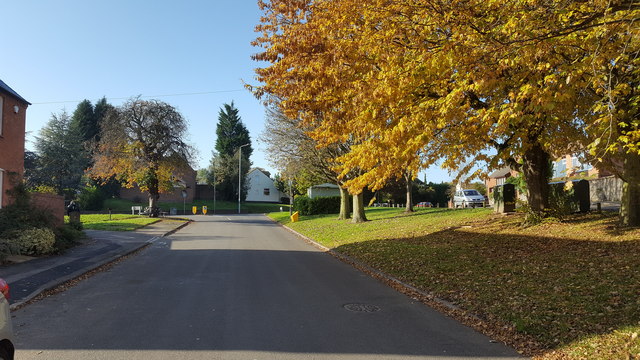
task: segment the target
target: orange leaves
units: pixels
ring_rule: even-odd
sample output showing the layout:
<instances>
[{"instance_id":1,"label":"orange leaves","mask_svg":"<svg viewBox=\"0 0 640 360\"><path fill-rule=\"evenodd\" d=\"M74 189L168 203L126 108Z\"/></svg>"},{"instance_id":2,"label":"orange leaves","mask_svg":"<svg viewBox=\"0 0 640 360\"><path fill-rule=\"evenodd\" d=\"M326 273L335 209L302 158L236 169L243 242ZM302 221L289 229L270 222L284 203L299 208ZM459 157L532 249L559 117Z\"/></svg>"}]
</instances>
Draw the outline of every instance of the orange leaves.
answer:
<instances>
[{"instance_id":1,"label":"orange leaves","mask_svg":"<svg viewBox=\"0 0 640 360\"><path fill-rule=\"evenodd\" d=\"M432 1L418 6L410 0L393 1L321 0L311 1L275 0L262 5L266 16L257 28L262 35L254 43L266 50L258 58L270 64L256 71L262 85L255 87L256 95L277 98L288 117L299 118L320 146L347 144L350 150L338 158L337 172L355 186L376 186L390 177L401 176L407 168L416 171L442 158L447 167L456 169L474 158L481 161L488 148L498 146L498 161L491 161L497 167L502 160L522 157L522 150L535 143L544 145L544 150L552 154L561 154L571 148L587 146L585 124L592 124L597 96L637 99L637 89L625 85L630 82L610 84L611 77L599 77L602 68L613 72L612 64L637 62L637 58L619 56L622 50L638 50L638 39L638 28L621 20L637 18L638 10L608 9L609 2L565 2L475 0L467 1ZM636 139L634 132L619 140Z\"/></svg>"}]
</instances>

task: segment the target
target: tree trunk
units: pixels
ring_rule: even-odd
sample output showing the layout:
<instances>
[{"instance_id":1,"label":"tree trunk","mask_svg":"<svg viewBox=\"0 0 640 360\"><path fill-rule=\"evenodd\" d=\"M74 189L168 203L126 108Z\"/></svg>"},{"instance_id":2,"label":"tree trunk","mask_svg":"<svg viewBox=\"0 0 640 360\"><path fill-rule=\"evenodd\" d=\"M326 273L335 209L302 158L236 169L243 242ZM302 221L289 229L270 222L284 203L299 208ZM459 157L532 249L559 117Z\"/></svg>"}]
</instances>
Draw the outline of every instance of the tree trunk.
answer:
<instances>
[{"instance_id":1,"label":"tree trunk","mask_svg":"<svg viewBox=\"0 0 640 360\"><path fill-rule=\"evenodd\" d=\"M367 221L364 209L364 195L362 191L358 194L353 196L353 210L352 223L359 223Z\"/></svg>"},{"instance_id":2,"label":"tree trunk","mask_svg":"<svg viewBox=\"0 0 640 360\"><path fill-rule=\"evenodd\" d=\"M159 210L157 204L157 202L159 198L159 194L157 190L156 189L155 194L150 191L152 190L149 190L149 196L148 194L149 204L149 216L152 217L158 217L159 215Z\"/></svg>"},{"instance_id":3,"label":"tree trunk","mask_svg":"<svg viewBox=\"0 0 640 360\"><path fill-rule=\"evenodd\" d=\"M411 175L409 173L405 174L406 188L406 204L405 211L406 213L410 213L414 212L413 208L412 191L413 183Z\"/></svg>"},{"instance_id":4,"label":"tree trunk","mask_svg":"<svg viewBox=\"0 0 640 360\"><path fill-rule=\"evenodd\" d=\"M626 153L624 159L622 197L620 213L620 220L622 225L627 226L640 226L640 155L638 154Z\"/></svg>"},{"instance_id":5,"label":"tree trunk","mask_svg":"<svg viewBox=\"0 0 640 360\"><path fill-rule=\"evenodd\" d=\"M522 170L527 187L527 197L530 208L536 212L541 212L548 207L549 201L549 187L548 183L550 176L550 156L539 144L535 144L524 153L523 160Z\"/></svg>"},{"instance_id":6,"label":"tree trunk","mask_svg":"<svg viewBox=\"0 0 640 360\"><path fill-rule=\"evenodd\" d=\"M341 199L340 206L340 213L338 219L339 220L345 220L349 218L351 213L348 190L343 188L340 185L340 195Z\"/></svg>"},{"instance_id":7,"label":"tree trunk","mask_svg":"<svg viewBox=\"0 0 640 360\"><path fill-rule=\"evenodd\" d=\"M159 217L159 210L157 204L159 197L159 183L155 171L150 173L149 179L150 178L147 182L148 191L149 209L149 217Z\"/></svg>"}]
</instances>

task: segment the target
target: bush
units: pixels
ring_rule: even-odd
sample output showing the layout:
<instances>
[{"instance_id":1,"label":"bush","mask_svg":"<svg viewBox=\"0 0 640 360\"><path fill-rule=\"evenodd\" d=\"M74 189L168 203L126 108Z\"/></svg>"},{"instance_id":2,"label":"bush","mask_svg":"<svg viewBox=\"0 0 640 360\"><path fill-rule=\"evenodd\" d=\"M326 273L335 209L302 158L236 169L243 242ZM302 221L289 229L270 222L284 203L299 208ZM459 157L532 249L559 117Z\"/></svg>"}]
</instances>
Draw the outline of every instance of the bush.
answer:
<instances>
[{"instance_id":1,"label":"bush","mask_svg":"<svg viewBox=\"0 0 640 360\"><path fill-rule=\"evenodd\" d=\"M10 192L15 202L1 209L0 210L0 238L10 238L4 234L14 231L34 228L53 228L52 217L49 211L32 206L30 202L30 196L24 189L24 185L20 184Z\"/></svg>"},{"instance_id":2,"label":"bush","mask_svg":"<svg viewBox=\"0 0 640 360\"><path fill-rule=\"evenodd\" d=\"M336 214L340 212L340 196L335 197L318 197L311 200L310 205L310 212L313 214Z\"/></svg>"},{"instance_id":3,"label":"bush","mask_svg":"<svg viewBox=\"0 0 640 360\"><path fill-rule=\"evenodd\" d=\"M301 215L310 215L310 209L309 204L311 200L308 196L304 195L302 195L294 198L294 202L293 207L294 211L298 211Z\"/></svg>"},{"instance_id":4,"label":"bush","mask_svg":"<svg viewBox=\"0 0 640 360\"><path fill-rule=\"evenodd\" d=\"M308 215L327 214L340 213L340 197L319 197L311 199L307 196L300 196L295 198L294 203L294 210L299 211L300 215Z\"/></svg>"},{"instance_id":5,"label":"bush","mask_svg":"<svg viewBox=\"0 0 640 360\"><path fill-rule=\"evenodd\" d=\"M55 245L54 243L55 252L61 252L75 246L84 235L81 223L70 223L55 229Z\"/></svg>"},{"instance_id":6,"label":"bush","mask_svg":"<svg viewBox=\"0 0 640 360\"><path fill-rule=\"evenodd\" d=\"M85 210L101 210L103 207L104 201L106 197L103 192L99 187L95 186L85 186L81 191L78 197L78 202L81 208Z\"/></svg>"},{"instance_id":7,"label":"bush","mask_svg":"<svg viewBox=\"0 0 640 360\"><path fill-rule=\"evenodd\" d=\"M54 252L54 248L56 237L53 231L48 228L32 228L27 230L15 231L8 234L8 239L10 247L14 247L11 252L20 254L21 255L29 255L33 256L44 255Z\"/></svg>"},{"instance_id":8,"label":"bush","mask_svg":"<svg viewBox=\"0 0 640 360\"><path fill-rule=\"evenodd\" d=\"M83 236L81 224L75 225L66 225L60 228L56 228L52 221L51 213L47 210L36 207L31 204L29 194L23 184L18 184L11 191L14 202L0 210L0 261L12 254L43 255L63 251L74 245L79 238Z\"/></svg>"}]
</instances>

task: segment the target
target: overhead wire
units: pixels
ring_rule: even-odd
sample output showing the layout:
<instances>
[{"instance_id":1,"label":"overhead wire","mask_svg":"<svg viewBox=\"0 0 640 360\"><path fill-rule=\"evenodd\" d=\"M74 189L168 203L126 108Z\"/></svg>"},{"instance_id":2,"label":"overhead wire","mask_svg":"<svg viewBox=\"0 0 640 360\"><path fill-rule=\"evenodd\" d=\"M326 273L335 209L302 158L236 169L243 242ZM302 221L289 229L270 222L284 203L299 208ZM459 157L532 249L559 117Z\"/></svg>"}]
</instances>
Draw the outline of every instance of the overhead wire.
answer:
<instances>
[{"instance_id":1,"label":"overhead wire","mask_svg":"<svg viewBox=\"0 0 640 360\"><path fill-rule=\"evenodd\" d=\"M224 90L201 92L179 93L170 94L154 95L139 95L140 98L158 98L162 97L183 96L204 95L208 94L225 93L235 92L246 91L245 89L236 89L234 90ZM78 103L84 100L77 100L55 101L49 101L33 102L32 105L58 104L69 103ZM127 97L104 97L108 100L125 100L131 98L131 96Z\"/></svg>"}]
</instances>

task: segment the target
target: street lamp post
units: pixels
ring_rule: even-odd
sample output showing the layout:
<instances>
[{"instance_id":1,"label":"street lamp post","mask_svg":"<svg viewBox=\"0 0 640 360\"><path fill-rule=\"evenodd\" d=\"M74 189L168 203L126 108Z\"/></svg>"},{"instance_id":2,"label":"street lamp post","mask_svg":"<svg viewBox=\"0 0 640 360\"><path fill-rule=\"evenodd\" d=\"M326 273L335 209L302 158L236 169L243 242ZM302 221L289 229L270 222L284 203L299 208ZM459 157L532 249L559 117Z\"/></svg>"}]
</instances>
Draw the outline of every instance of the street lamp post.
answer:
<instances>
[{"instance_id":1,"label":"street lamp post","mask_svg":"<svg viewBox=\"0 0 640 360\"><path fill-rule=\"evenodd\" d=\"M242 213L241 212L241 179L242 181L241 172L241 163L242 147L244 147L250 145L248 142L247 144L241 145L238 149L239 160L238 163L238 175L239 179L238 184L238 214Z\"/></svg>"}]
</instances>

